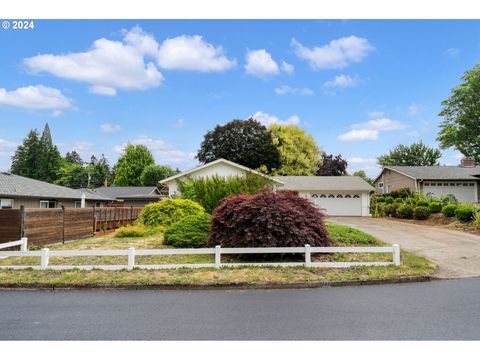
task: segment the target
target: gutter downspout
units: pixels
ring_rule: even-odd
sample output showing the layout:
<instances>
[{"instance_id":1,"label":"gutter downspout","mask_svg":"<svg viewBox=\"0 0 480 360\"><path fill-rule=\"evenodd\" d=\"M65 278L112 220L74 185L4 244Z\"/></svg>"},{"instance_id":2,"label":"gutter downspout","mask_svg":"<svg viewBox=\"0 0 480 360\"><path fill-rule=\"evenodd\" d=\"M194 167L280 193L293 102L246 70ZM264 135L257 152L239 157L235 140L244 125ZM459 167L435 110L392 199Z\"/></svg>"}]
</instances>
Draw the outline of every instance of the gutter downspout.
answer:
<instances>
[{"instance_id":1,"label":"gutter downspout","mask_svg":"<svg viewBox=\"0 0 480 360\"><path fill-rule=\"evenodd\" d=\"M419 193L420 183L421 183L425 180L424 179L420 179L419 181L418 179L418 184L416 179L415 183L416 187L416 192Z\"/></svg>"}]
</instances>

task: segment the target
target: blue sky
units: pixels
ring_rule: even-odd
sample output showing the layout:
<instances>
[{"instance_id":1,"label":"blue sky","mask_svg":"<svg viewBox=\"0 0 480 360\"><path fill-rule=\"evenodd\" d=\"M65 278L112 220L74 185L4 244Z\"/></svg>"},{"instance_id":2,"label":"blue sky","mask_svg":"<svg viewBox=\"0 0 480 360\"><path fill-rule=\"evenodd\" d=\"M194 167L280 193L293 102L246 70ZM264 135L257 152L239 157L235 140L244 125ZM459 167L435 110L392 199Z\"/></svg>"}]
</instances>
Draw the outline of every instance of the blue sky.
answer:
<instances>
[{"instance_id":1,"label":"blue sky","mask_svg":"<svg viewBox=\"0 0 480 360\"><path fill-rule=\"evenodd\" d=\"M480 56L480 21L369 21L365 20L335 21L274 20L270 21L248 20L243 21L115 20L102 21L86 20L37 20L33 30L0 30L2 53L0 60L0 170L8 169L12 153L31 128L42 129L46 121L50 125L55 142L63 153L74 148L87 160L91 154L105 154L113 165L126 142L146 144L152 151L158 163L186 169L196 165L194 156L206 131L235 118L243 119L252 116L266 124L276 122L296 124L306 129L327 153L341 154L349 160L349 171L364 169L372 177L379 171L374 159L399 143L407 144L420 140L433 146L438 131L440 103L459 82L463 72L476 64ZM444 164L458 164L459 154L448 149L442 158Z\"/></svg>"}]
</instances>

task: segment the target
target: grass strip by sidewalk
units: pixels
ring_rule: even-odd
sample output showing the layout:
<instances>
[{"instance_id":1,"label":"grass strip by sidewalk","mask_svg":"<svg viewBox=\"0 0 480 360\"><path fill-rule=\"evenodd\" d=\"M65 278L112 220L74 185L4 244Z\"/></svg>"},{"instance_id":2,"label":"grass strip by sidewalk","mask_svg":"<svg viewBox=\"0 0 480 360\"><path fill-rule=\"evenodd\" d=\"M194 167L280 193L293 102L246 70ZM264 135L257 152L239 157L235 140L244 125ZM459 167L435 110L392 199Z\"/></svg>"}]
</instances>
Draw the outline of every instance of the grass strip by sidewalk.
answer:
<instances>
[{"instance_id":1,"label":"grass strip by sidewalk","mask_svg":"<svg viewBox=\"0 0 480 360\"><path fill-rule=\"evenodd\" d=\"M135 269L131 271L79 270L64 270L60 271L50 270L41 271L35 270L0 270L0 286L92 286L99 285L110 286L179 285L266 284L279 284L342 281L386 280L416 276L424 276L432 274L435 270L435 265L426 259L402 250L402 266L371 267L359 266L346 269L336 269L293 267L259 267L186 269L166 270L147 270ZM139 239L135 238L118 239L110 235L77 241L66 244L53 246L49 248L66 250L71 249L125 249L132 246L138 248L168 248L162 244L162 235ZM370 235L355 229L339 225L327 224L330 235L336 246L380 246L385 245ZM147 259L138 259L143 263L200 263L213 262L212 255L174 255L170 256L152 256ZM316 260L327 261L390 261L391 254L334 254L330 255L318 255ZM50 264L111 264L126 263L126 257L104 257L70 258L53 257ZM31 260L35 265L39 259L23 258L0 259L0 264L28 264ZM227 257L226 261L237 261Z\"/></svg>"}]
</instances>

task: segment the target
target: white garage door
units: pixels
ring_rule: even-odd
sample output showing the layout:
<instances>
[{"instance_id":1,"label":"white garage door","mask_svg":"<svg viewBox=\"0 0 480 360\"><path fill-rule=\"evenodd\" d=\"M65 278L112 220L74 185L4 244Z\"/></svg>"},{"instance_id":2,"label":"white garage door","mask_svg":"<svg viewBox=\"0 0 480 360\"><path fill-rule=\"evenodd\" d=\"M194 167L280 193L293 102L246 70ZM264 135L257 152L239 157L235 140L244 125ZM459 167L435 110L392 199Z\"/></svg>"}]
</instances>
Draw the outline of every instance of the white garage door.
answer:
<instances>
[{"instance_id":1,"label":"white garage door","mask_svg":"<svg viewBox=\"0 0 480 360\"><path fill-rule=\"evenodd\" d=\"M327 215L332 216L362 216L362 203L361 194L354 194L334 193L331 194L312 194L310 198L314 203L317 206L321 208L325 211Z\"/></svg>"},{"instance_id":2,"label":"white garage door","mask_svg":"<svg viewBox=\"0 0 480 360\"><path fill-rule=\"evenodd\" d=\"M474 202L476 198L476 191L474 182L439 182L425 181L423 185L423 191L425 194L432 193L436 197L443 195L450 194L454 195L459 201L464 202Z\"/></svg>"}]
</instances>

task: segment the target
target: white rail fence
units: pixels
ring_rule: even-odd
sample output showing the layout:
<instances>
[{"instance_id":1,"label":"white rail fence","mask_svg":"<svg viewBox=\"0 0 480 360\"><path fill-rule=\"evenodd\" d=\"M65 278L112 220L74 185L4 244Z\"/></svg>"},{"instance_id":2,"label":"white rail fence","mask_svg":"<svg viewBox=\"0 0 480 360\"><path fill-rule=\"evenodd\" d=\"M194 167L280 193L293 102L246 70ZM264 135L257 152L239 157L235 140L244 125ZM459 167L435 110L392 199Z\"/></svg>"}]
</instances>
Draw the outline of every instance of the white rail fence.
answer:
<instances>
[{"instance_id":1,"label":"white rail fence","mask_svg":"<svg viewBox=\"0 0 480 360\"><path fill-rule=\"evenodd\" d=\"M28 239L24 237L19 240L11 242L5 243L1 243L0 245L0 249L2 249L16 246L20 245L20 251L27 251L27 249ZM4 252L0 253L0 254L4 254L2 253Z\"/></svg>"},{"instance_id":2,"label":"white rail fence","mask_svg":"<svg viewBox=\"0 0 480 360\"><path fill-rule=\"evenodd\" d=\"M163 269L223 267L262 266L279 266L283 267L294 266L333 268L347 268L353 266L387 266L391 265L400 266L400 246L396 244L388 247L312 247L308 245L301 247L276 247L254 248L222 248L218 245L214 248L184 249L139 249L131 248L124 250L51 250L47 248L37 251L26 251L26 247L21 251L2 251L1 254L7 257L40 257L40 266L24 265L1 265L0 269L23 269L30 268L40 270L50 269L55 270L80 269L85 270L99 269L104 270L120 270L124 269L131 270L135 268L144 269ZM310 256L316 253L392 253L392 261L378 262L313 262ZM304 254L305 258L303 262L273 262L261 263L257 262L241 263L221 263L221 254ZM214 255L214 263L180 264L156 264L152 265L136 264L136 256L175 255L192 255L195 254L209 254ZM113 256L127 256L127 264L121 265L49 265L50 257L63 257Z\"/></svg>"}]
</instances>

